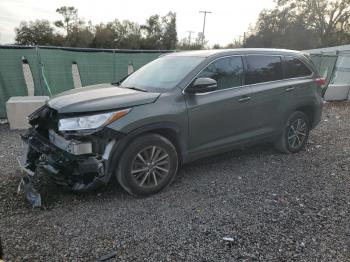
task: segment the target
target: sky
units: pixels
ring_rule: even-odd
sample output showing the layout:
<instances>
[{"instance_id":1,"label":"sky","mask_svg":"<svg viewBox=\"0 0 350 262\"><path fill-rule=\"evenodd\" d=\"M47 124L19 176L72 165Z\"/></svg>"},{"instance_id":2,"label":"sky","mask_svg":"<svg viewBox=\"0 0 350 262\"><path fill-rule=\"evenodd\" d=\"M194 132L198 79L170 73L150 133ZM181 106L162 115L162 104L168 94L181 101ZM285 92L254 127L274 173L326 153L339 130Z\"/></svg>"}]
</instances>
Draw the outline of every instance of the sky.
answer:
<instances>
[{"instance_id":1,"label":"sky","mask_svg":"<svg viewBox=\"0 0 350 262\"><path fill-rule=\"evenodd\" d=\"M198 32L202 32L203 22L203 14L198 12L202 10L210 11L213 13L207 15L205 31L205 36L210 45L216 44L225 45L240 37L247 30L250 25L254 25L261 10L271 8L275 5L273 0L203 0L199 1L181 0L170 1L162 0L147 0L143 1L129 0L124 1L116 0L99 0L95 1L87 0L0 0L0 44L13 43L15 35L14 28L18 26L21 21L29 21L39 19L46 19L53 22L61 18L55 11L57 7L66 6L73 6L77 8L79 16L86 21L91 20L93 24L104 23L117 19L122 20L127 19L141 24L145 22L147 18L154 14L164 15L170 11L176 12L177 16L177 30L179 40L188 36L188 31L195 31L192 35L194 39Z\"/></svg>"}]
</instances>

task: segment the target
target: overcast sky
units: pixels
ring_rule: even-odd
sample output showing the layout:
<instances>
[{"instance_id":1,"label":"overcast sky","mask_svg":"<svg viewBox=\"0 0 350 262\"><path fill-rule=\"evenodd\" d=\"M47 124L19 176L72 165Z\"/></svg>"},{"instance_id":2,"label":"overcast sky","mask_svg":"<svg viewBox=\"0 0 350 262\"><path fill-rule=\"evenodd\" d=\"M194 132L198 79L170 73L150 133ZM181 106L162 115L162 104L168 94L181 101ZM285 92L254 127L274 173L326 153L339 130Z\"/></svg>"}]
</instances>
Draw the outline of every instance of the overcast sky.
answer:
<instances>
[{"instance_id":1,"label":"overcast sky","mask_svg":"<svg viewBox=\"0 0 350 262\"><path fill-rule=\"evenodd\" d=\"M138 1L128 0L124 1L112 0L97 0L93 1L81 0L0 0L0 43L13 43L15 34L14 29L23 20L28 21L38 19L46 19L52 21L60 19L60 16L55 12L56 8L67 5L76 7L79 12L79 16L83 18L87 21L91 20L93 24L111 21L116 18L120 20L126 19L140 23L144 23L147 18L154 14L164 15L169 11L173 11L177 13L177 28L179 40L188 36L187 31L195 31L194 35L202 31L203 19L203 14L198 13L201 10L207 10L212 12L212 14L208 14L206 24L205 35L210 45L217 43L224 45L230 43L244 33L251 24L255 24L258 15L262 9L274 7L274 0L203 0L199 1L183 0L168 1L162 0L150 0Z\"/></svg>"}]
</instances>

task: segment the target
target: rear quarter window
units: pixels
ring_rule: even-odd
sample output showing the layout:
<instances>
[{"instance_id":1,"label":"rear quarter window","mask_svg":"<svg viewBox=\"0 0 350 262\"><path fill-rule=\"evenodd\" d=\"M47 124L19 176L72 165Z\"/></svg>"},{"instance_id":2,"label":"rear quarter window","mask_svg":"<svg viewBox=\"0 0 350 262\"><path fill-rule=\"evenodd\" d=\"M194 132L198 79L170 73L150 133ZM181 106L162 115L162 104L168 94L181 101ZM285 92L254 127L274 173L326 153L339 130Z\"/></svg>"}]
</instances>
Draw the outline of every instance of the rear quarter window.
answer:
<instances>
[{"instance_id":1,"label":"rear quarter window","mask_svg":"<svg viewBox=\"0 0 350 262\"><path fill-rule=\"evenodd\" d=\"M256 55L250 55L246 57L247 67L246 71L245 84L254 84L279 80L283 79L282 61L280 56Z\"/></svg>"},{"instance_id":2,"label":"rear quarter window","mask_svg":"<svg viewBox=\"0 0 350 262\"><path fill-rule=\"evenodd\" d=\"M297 58L293 57L285 57L285 69L286 78L293 78L309 76L313 73L312 72L302 61Z\"/></svg>"}]
</instances>

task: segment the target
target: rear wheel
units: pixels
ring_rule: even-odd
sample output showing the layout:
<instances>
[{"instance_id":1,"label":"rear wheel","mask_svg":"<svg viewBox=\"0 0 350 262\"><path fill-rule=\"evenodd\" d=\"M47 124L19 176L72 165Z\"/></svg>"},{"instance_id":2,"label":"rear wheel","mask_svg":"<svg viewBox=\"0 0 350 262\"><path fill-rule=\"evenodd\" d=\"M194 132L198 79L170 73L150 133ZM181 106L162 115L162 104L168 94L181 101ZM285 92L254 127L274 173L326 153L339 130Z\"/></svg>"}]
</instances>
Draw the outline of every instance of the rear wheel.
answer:
<instances>
[{"instance_id":1,"label":"rear wheel","mask_svg":"<svg viewBox=\"0 0 350 262\"><path fill-rule=\"evenodd\" d=\"M275 147L280 151L286 153L296 153L304 148L308 138L310 129L310 123L307 115L300 111L295 111L289 118L285 126L282 134L278 141L275 143Z\"/></svg>"},{"instance_id":2,"label":"rear wheel","mask_svg":"<svg viewBox=\"0 0 350 262\"><path fill-rule=\"evenodd\" d=\"M123 153L120 159L117 170L117 179L121 186L128 192L133 195L150 195L158 192L171 183L175 176L178 166L178 157L176 149L170 141L164 137L157 134L148 134L137 138L129 144Z\"/></svg>"}]
</instances>

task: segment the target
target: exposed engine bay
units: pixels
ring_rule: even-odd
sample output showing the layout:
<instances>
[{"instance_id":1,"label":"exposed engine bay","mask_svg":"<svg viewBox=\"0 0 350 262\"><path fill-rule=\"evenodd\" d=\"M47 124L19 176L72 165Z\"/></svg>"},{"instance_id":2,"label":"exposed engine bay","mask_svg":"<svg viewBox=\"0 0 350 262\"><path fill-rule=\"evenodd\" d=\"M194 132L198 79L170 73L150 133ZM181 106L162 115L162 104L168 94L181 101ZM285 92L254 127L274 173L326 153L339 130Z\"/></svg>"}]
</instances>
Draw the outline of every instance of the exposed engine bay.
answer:
<instances>
[{"instance_id":1,"label":"exposed engine bay","mask_svg":"<svg viewBox=\"0 0 350 262\"><path fill-rule=\"evenodd\" d=\"M20 184L19 189L23 190L27 198L35 208L41 206L41 199L40 195L31 184L32 180L38 171L42 171L49 175L56 183L64 186L76 192L80 192L94 189L102 185L106 185L110 180L112 173L109 169L108 160L111 157L112 151L117 141L124 135L111 129L104 127L91 130L77 130L64 132L60 132L58 128L58 113L53 109L46 105L29 116L29 124L32 126L21 137L24 143L23 154L19 159L20 165L25 174Z\"/></svg>"}]
</instances>

